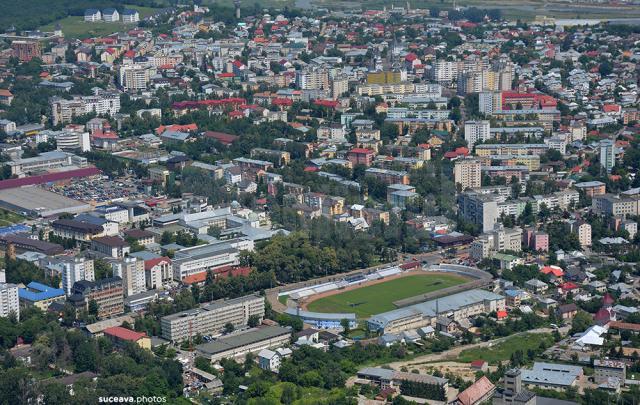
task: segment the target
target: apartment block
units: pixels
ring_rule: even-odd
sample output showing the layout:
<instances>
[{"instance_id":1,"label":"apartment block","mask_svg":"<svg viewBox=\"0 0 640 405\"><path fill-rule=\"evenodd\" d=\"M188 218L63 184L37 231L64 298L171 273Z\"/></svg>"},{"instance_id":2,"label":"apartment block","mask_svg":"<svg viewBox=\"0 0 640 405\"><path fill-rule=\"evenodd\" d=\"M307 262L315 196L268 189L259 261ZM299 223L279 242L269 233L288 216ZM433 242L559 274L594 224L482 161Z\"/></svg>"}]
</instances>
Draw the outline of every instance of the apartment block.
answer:
<instances>
[{"instance_id":1,"label":"apartment block","mask_svg":"<svg viewBox=\"0 0 640 405\"><path fill-rule=\"evenodd\" d=\"M495 196L479 194L474 192L466 192L459 195L457 201L460 214L464 220L480 226L483 232L487 232L493 230L498 218L498 206Z\"/></svg>"},{"instance_id":2,"label":"apartment block","mask_svg":"<svg viewBox=\"0 0 640 405\"><path fill-rule=\"evenodd\" d=\"M491 138L490 127L490 121L466 121L464 127L464 136L469 148L472 148L476 143L480 141L485 141Z\"/></svg>"},{"instance_id":3,"label":"apartment block","mask_svg":"<svg viewBox=\"0 0 640 405\"><path fill-rule=\"evenodd\" d=\"M457 186L459 184L462 190L477 188L481 187L481 161L474 159L463 159L461 160L457 160L454 165L454 180Z\"/></svg>"},{"instance_id":4,"label":"apartment block","mask_svg":"<svg viewBox=\"0 0 640 405\"><path fill-rule=\"evenodd\" d=\"M20 312L19 303L19 294L17 285L6 283L0 283L0 317L7 317L13 313L19 321Z\"/></svg>"},{"instance_id":5,"label":"apartment block","mask_svg":"<svg viewBox=\"0 0 640 405\"><path fill-rule=\"evenodd\" d=\"M125 296L135 295L146 291L146 282L144 261L133 257L126 257L122 259L114 261L111 264L112 270L114 275L122 278L123 286L123 292Z\"/></svg>"},{"instance_id":6,"label":"apartment block","mask_svg":"<svg viewBox=\"0 0 640 405\"><path fill-rule=\"evenodd\" d=\"M88 310L91 301L95 301L98 307L98 318L107 318L124 313L124 300L122 279L119 277L112 277L93 281L95 282L85 280L74 283L71 295L68 300L78 309Z\"/></svg>"},{"instance_id":7,"label":"apartment block","mask_svg":"<svg viewBox=\"0 0 640 405\"><path fill-rule=\"evenodd\" d=\"M247 326L250 317L257 316L261 321L264 316L264 297L255 295L250 295L242 297L226 300L215 301L195 309L184 311L161 318L161 329L162 337L173 342L179 342L193 337L197 335L214 335L222 333L226 324L230 323L237 327Z\"/></svg>"},{"instance_id":8,"label":"apartment block","mask_svg":"<svg viewBox=\"0 0 640 405\"><path fill-rule=\"evenodd\" d=\"M625 217L629 215L635 216L640 214L640 197L636 196L630 197L621 195L617 196L612 194L604 194L593 197L592 202L592 209L597 213L612 216L620 216Z\"/></svg>"},{"instance_id":9,"label":"apartment block","mask_svg":"<svg viewBox=\"0 0 640 405\"><path fill-rule=\"evenodd\" d=\"M98 115L107 115L112 116L120 111L120 97L118 93L110 92L102 92L98 94L90 96L76 96L69 100L57 97L53 97L50 102L52 117L52 122L54 126L63 123L72 121L73 118L94 112Z\"/></svg>"}]
</instances>

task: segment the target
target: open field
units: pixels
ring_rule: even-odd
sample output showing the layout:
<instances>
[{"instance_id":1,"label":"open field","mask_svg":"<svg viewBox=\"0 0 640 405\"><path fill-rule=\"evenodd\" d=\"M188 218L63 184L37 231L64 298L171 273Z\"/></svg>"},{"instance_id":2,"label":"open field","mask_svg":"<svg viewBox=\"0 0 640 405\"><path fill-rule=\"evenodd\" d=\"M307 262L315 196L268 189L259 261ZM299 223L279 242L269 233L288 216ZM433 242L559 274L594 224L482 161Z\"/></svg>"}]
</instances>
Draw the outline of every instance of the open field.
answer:
<instances>
[{"instance_id":1,"label":"open field","mask_svg":"<svg viewBox=\"0 0 640 405\"><path fill-rule=\"evenodd\" d=\"M0 227L9 226L18 223L22 222L25 218L16 213L7 210L1 209L0 210Z\"/></svg>"},{"instance_id":2,"label":"open field","mask_svg":"<svg viewBox=\"0 0 640 405\"><path fill-rule=\"evenodd\" d=\"M494 365L501 361L507 361L515 351L522 350L526 356L527 350L530 349L538 348L543 341L552 342L553 338L549 333L542 334L529 334L512 336L503 341L497 343L491 347L480 347L463 350L458 357L456 361L465 363L477 360L485 360L490 364Z\"/></svg>"},{"instance_id":3,"label":"open field","mask_svg":"<svg viewBox=\"0 0 640 405\"><path fill-rule=\"evenodd\" d=\"M427 273L425 274L415 274L392 279L363 287L322 297L308 303L306 307L309 311L318 312L341 312L346 313L351 312L362 318L395 309L393 302L399 300L468 282L467 278L458 275L439 273Z\"/></svg>"},{"instance_id":4,"label":"open field","mask_svg":"<svg viewBox=\"0 0 640 405\"><path fill-rule=\"evenodd\" d=\"M631 18L640 16L640 8L628 5L613 6L608 4L579 4L555 1L531 0L525 0L516 2L509 0L455 0L456 6L471 6L490 9L501 9L503 17L510 19L532 20L537 16L544 16L556 18ZM381 9L385 6L389 9L393 4L404 7L406 3L389 0L371 0L366 2L343 0L297 0L295 4L311 2L314 7L326 7L330 9L340 8L345 9L358 9L362 8L373 9ZM425 0L423 1L410 1L410 6L418 8L425 8L452 9L454 0Z\"/></svg>"},{"instance_id":5,"label":"open field","mask_svg":"<svg viewBox=\"0 0 640 405\"><path fill-rule=\"evenodd\" d=\"M121 22L116 23L96 22L84 22L83 16L70 16L65 18L40 27L40 31L53 31L58 23L59 23L66 38L86 38L106 35L135 27L137 24L125 24ZM128 8L138 10L141 19L153 14L160 10L155 8L136 6L125 6Z\"/></svg>"}]
</instances>

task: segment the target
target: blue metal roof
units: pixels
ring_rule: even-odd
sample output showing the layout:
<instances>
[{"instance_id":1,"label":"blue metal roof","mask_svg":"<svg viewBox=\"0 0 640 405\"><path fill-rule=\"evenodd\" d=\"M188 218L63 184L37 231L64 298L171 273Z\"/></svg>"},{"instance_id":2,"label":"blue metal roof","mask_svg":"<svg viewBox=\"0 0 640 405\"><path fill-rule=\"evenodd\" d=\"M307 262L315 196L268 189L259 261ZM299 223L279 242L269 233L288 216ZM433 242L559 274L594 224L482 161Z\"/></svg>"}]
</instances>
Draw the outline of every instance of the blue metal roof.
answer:
<instances>
[{"instance_id":1,"label":"blue metal roof","mask_svg":"<svg viewBox=\"0 0 640 405\"><path fill-rule=\"evenodd\" d=\"M35 302L62 296L64 296L64 290L45 285L37 282L32 281L28 284L26 289L19 289L19 298L22 299Z\"/></svg>"},{"instance_id":2,"label":"blue metal roof","mask_svg":"<svg viewBox=\"0 0 640 405\"><path fill-rule=\"evenodd\" d=\"M23 224L18 224L4 227L0 227L0 236L11 234L26 232L28 232L32 229L30 227Z\"/></svg>"}]
</instances>

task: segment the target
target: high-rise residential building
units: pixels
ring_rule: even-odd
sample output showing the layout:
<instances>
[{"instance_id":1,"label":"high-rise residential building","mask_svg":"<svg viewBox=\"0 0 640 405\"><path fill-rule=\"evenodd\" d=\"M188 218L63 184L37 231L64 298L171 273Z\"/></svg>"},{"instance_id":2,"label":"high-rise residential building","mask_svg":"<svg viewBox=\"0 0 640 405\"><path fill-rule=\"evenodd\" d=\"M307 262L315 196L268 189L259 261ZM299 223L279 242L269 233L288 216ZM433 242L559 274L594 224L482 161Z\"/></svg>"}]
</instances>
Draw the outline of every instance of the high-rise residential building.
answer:
<instances>
[{"instance_id":1,"label":"high-rise residential building","mask_svg":"<svg viewBox=\"0 0 640 405\"><path fill-rule=\"evenodd\" d=\"M120 97L118 93L103 91L95 95L89 96L77 96L70 100L57 97L53 97L50 101L52 116L52 121L53 125L57 125L63 123L72 121L76 117L91 113L95 113L98 115L108 115L112 116L120 111Z\"/></svg>"},{"instance_id":2,"label":"high-rise residential building","mask_svg":"<svg viewBox=\"0 0 640 405\"><path fill-rule=\"evenodd\" d=\"M316 68L314 69L305 69L301 71L296 71L296 84L301 90L306 90L329 89L329 75L327 70L323 69Z\"/></svg>"},{"instance_id":3,"label":"high-rise residential building","mask_svg":"<svg viewBox=\"0 0 640 405\"><path fill-rule=\"evenodd\" d=\"M477 188L481 187L481 161L476 159L462 159L456 161L454 165L454 180L457 186L459 184L462 190L470 188Z\"/></svg>"},{"instance_id":4,"label":"high-rise residential building","mask_svg":"<svg viewBox=\"0 0 640 405\"><path fill-rule=\"evenodd\" d=\"M151 69L149 66L138 64L130 64L126 65L122 65L119 69L119 85L126 91L131 91L146 90L148 86L152 74Z\"/></svg>"},{"instance_id":5,"label":"high-rise residential building","mask_svg":"<svg viewBox=\"0 0 640 405\"><path fill-rule=\"evenodd\" d=\"M592 229L590 224L582 220L568 220L567 225L568 231L576 234L582 248L591 246L592 242Z\"/></svg>"},{"instance_id":6,"label":"high-rise residential building","mask_svg":"<svg viewBox=\"0 0 640 405\"><path fill-rule=\"evenodd\" d=\"M491 256L496 253L503 251L507 251L518 252L522 250L522 237L523 233L521 228L506 228L500 224L497 224L494 229L479 236L472 244L470 248L470 255L473 259L478 261Z\"/></svg>"},{"instance_id":7,"label":"high-rise residential building","mask_svg":"<svg viewBox=\"0 0 640 405\"><path fill-rule=\"evenodd\" d=\"M61 256L63 257L48 259L41 261L41 266L50 271L60 274L62 281L62 288L67 296L71 295L74 283L84 280L90 281L94 281L95 277L94 272L94 263L92 259L81 257Z\"/></svg>"},{"instance_id":8,"label":"high-rise residential building","mask_svg":"<svg viewBox=\"0 0 640 405\"><path fill-rule=\"evenodd\" d=\"M17 40L10 43L13 51L13 55L21 61L29 61L34 58L41 56L41 51L40 44L36 41Z\"/></svg>"},{"instance_id":9,"label":"high-rise residential building","mask_svg":"<svg viewBox=\"0 0 640 405\"><path fill-rule=\"evenodd\" d=\"M127 257L120 260L115 261L111 263L114 275L120 277L122 280L124 296L129 296L141 293L146 291L146 283L144 261L133 257Z\"/></svg>"},{"instance_id":10,"label":"high-rise residential building","mask_svg":"<svg viewBox=\"0 0 640 405\"><path fill-rule=\"evenodd\" d=\"M106 318L124 313L124 300L122 279L119 277L113 277L90 281L85 280L74 283L71 295L68 300L78 309L89 310L91 301L95 301L98 307L98 317Z\"/></svg>"},{"instance_id":11,"label":"high-rise residential building","mask_svg":"<svg viewBox=\"0 0 640 405\"><path fill-rule=\"evenodd\" d=\"M0 283L0 317L7 317L12 313L17 317L15 318L19 320L20 313L18 288L16 285L8 283Z\"/></svg>"},{"instance_id":12,"label":"high-rise residential building","mask_svg":"<svg viewBox=\"0 0 640 405\"><path fill-rule=\"evenodd\" d=\"M337 99L345 93L349 91L349 84L347 76L335 76L331 81L331 93L333 99Z\"/></svg>"},{"instance_id":13,"label":"high-rise residential building","mask_svg":"<svg viewBox=\"0 0 640 405\"><path fill-rule=\"evenodd\" d=\"M226 325L230 323L236 327L246 326L252 316L256 316L260 322L264 316L264 297L256 295L250 295L242 297L226 300L215 301L197 308L166 316L161 318L161 329L162 337L173 342L179 342L193 337L197 335L209 335L222 333Z\"/></svg>"},{"instance_id":14,"label":"high-rise residential building","mask_svg":"<svg viewBox=\"0 0 640 405\"><path fill-rule=\"evenodd\" d=\"M458 94L466 94L485 91L498 91L511 90L513 75L513 66L509 63L496 63L491 66L484 66L484 61L466 68L458 74L457 83L457 88Z\"/></svg>"},{"instance_id":15,"label":"high-rise residential building","mask_svg":"<svg viewBox=\"0 0 640 405\"><path fill-rule=\"evenodd\" d=\"M600 163L609 173L615 164L615 143L611 140L608 139L600 141L599 147L600 149Z\"/></svg>"},{"instance_id":16,"label":"high-rise residential building","mask_svg":"<svg viewBox=\"0 0 640 405\"><path fill-rule=\"evenodd\" d=\"M434 65L433 71L433 78L436 82L444 84L449 84L453 81L457 80L458 76L458 62L452 61L441 60L437 60Z\"/></svg>"},{"instance_id":17,"label":"high-rise residential building","mask_svg":"<svg viewBox=\"0 0 640 405\"><path fill-rule=\"evenodd\" d=\"M465 123L464 136L469 148L472 148L476 143L480 141L485 141L491 138L490 127L490 122L486 120L481 121L466 121Z\"/></svg>"},{"instance_id":18,"label":"high-rise residential building","mask_svg":"<svg viewBox=\"0 0 640 405\"><path fill-rule=\"evenodd\" d=\"M392 71L384 71L368 72L366 80L367 84L396 84L407 80L407 75L406 71L394 70Z\"/></svg>"},{"instance_id":19,"label":"high-rise residential building","mask_svg":"<svg viewBox=\"0 0 640 405\"><path fill-rule=\"evenodd\" d=\"M498 218L498 205L496 196L480 194L473 192L464 192L459 195L457 200L460 214L464 220L480 226L483 232L487 232L493 230Z\"/></svg>"},{"instance_id":20,"label":"high-rise residential building","mask_svg":"<svg viewBox=\"0 0 640 405\"><path fill-rule=\"evenodd\" d=\"M165 257L158 257L144 261L146 285L148 289L158 289L163 287L163 285L169 282L173 279L173 271L171 258Z\"/></svg>"},{"instance_id":21,"label":"high-rise residential building","mask_svg":"<svg viewBox=\"0 0 640 405\"><path fill-rule=\"evenodd\" d=\"M494 111L502 109L502 92L498 91L481 91L479 94L479 112L486 114L492 114Z\"/></svg>"}]
</instances>

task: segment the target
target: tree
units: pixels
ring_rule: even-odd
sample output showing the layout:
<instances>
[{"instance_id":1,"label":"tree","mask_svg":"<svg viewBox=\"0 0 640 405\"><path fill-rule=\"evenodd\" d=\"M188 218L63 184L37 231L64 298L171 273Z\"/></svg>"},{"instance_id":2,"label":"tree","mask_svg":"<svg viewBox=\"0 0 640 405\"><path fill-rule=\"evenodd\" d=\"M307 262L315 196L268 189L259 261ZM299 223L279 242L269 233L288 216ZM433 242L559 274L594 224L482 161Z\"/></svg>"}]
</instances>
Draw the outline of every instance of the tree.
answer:
<instances>
[{"instance_id":1,"label":"tree","mask_svg":"<svg viewBox=\"0 0 640 405\"><path fill-rule=\"evenodd\" d=\"M96 371L97 367L97 357L98 357L95 345L90 341L84 341L78 346L74 352L73 356L75 367L77 372L90 371Z\"/></svg>"},{"instance_id":2,"label":"tree","mask_svg":"<svg viewBox=\"0 0 640 405\"><path fill-rule=\"evenodd\" d=\"M89 301L88 306L88 312L90 315L94 315L97 316L98 314L99 309L98 305L96 301L92 299L92 300Z\"/></svg>"},{"instance_id":3,"label":"tree","mask_svg":"<svg viewBox=\"0 0 640 405\"><path fill-rule=\"evenodd\" d=\"M296 387L293 383L284 383L280 400L283 404L288 405L292 404L295 400L299 398L298 393Z\"/></svg>"},{"instance_id":4,"label":"tree","mask_svg":"<svg viewBox=\"0 0 640 405\"><path fill-rule=\"evenodd\" d=\"M229 322L224 325L224 333L228 334L233 332L235 330L235 326L230 322Z\"/></svg>"},{"instance_id":5,"label":"tree","mask_svg":"<svg viewBox=\"0 0 640 405\"><path fill-rule=\"evenodd\" d=\"M253 328L254 327L258 326L260 319L258 315L251 315L248 320L248 326Z\"/></svg>"},{"instance_id":6,"label":"tree","mask_svg":"<svg viewBox=\"0 0 640 405\"><path fill-rule=\"evenodd\" d=\"M569 334L579 333L584 331L588 328L593 324L593 319L590 314L586 312L581 310L575 315L572 321L572 326Z\"/></svg>"},{"instance_id":7,"label":"tree","mask_svg":"<svg viewBox=\"0 0 640 405\"><path fill-rule=\"evenodd\" d=\"M349 335L350 331L350 323L348 319L344 318L342 320L341 318L340 325L341 325L343 329L343 333L345 336Z\"/></svg>"}]
</instances>

